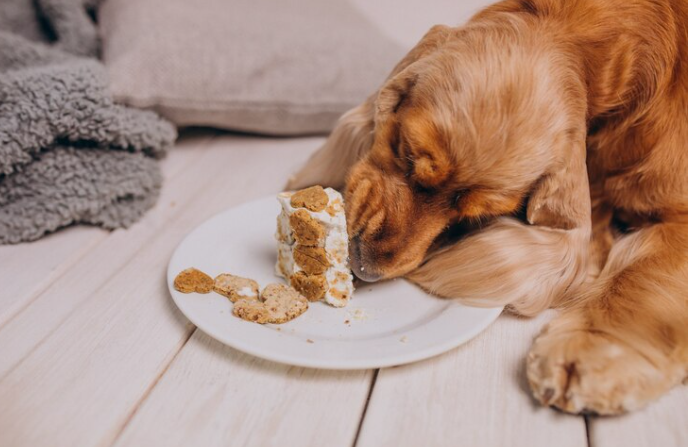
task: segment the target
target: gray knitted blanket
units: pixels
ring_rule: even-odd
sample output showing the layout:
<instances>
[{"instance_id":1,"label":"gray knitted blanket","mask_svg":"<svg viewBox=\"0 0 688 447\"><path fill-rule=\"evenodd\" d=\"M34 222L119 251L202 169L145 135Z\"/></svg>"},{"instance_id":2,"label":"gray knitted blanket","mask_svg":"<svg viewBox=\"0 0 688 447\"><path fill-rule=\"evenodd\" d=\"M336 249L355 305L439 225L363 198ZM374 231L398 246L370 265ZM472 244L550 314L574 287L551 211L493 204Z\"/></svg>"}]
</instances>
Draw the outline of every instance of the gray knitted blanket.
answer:
<instances>
[{"instance_id":1,"label":"gray knitted blanket","mask_svg":"<svg viewBox=\"0 0 688 447\"><path fill-rule=\"evenodd\" d=\"M154 114L114 104L108 92L104 67L96 58L98 47L97 29L92 19L97 0L0 0L0 245L34 240L57 229L74 223L95 224L110 229L129 226L156 202L162 180L157 160L177 136L174 127Z\"/></svg>"}]
</instances>

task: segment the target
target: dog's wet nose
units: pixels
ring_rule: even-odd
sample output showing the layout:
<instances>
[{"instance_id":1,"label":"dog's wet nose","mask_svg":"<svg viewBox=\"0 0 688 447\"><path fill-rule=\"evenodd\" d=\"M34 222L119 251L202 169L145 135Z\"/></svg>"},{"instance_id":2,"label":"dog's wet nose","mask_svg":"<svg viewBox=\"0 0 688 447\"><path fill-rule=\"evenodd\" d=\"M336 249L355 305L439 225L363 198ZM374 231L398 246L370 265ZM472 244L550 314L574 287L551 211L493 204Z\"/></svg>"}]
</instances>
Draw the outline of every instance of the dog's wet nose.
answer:
<instances>
[{"instance_id":1,"label":"dog's wet nose","mask_svg":"<svg viewBox=\"0 0 688 447\"><path fill-rule=\"evenodd\" d=\"M366 263L362 255L361 248L361 244L359 239L356 237L351 239L349 244L350 266L355 276L364 281L369 282L375 282L381 279L382 275L376 272L370 265Z\"/></svg>"}]
</instances>

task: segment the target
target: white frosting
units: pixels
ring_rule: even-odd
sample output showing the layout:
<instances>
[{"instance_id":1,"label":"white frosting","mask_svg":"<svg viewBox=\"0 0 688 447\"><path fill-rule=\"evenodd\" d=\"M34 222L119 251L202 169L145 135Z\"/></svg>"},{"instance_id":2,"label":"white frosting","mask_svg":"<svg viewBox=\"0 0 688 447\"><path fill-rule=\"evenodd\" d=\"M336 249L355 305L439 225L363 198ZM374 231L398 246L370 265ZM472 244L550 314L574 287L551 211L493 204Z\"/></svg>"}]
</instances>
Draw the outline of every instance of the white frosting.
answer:
<instances>
[{"instance_id":1,"label":"white frosting","mask_svg":"<svg viewBox=\"0 0 688 447\"><path fill-rule=\"evenodd\" d=\"M310 216L311 216L326 227L326 230L332 228L338 228L346 231L346 222L343 205L343 199L340 193L330 188L326 188L325 191L329 198L328 207L331 205L335 212L333 216L328 212L327 207L323 210L318 212L307 210ZM286 192L278 194L277 199L282 208L286 218L285 224L288 229L288 218L292 213L298 209L305 209L303 208L295 208L291 206L291 196L294 194ZM334 204L335 200L339 203Z\"/></svg>"},{"instance_id":2,"label":"white frosting","mask_svg":"<svg viewBox=\"0 0 688 447\"><path fill-rule=\"evenodd\" d=\"M324 247L331 265L325 272L328 288L323 300L336 307L345 307L353 293L353 277L348 266L348 238L342 197L340 193L330 188L326 188L325 191L329 199L328 206L322 211L316 212L305 210L322 225L326 233L325 238L319 242L318 246ZM291 197L293 193L287 192L278 194L277 198L283 210L276 219L278 228L275 236L278 241L278 259L275 269L277 275L288 279L295 273L302 270L294 261L293 255L294 239L289 223L289 216L298 209L291 206ZM333 216L327 210L334 211Z\"/></svg>"},{"instance_id":3,"label":"white frosting","mask_svg":"<svg viewBox=\"0 0 688 447\"><path fill-rule=\"evenodd\" d=\"M287 279L294 273L301 270L299 266L294 261L292 248L294 246L282 242L278 242L278 260L276 266L276 274Z\"/></svg>"},{"instance_id":4,"label":"white frosting","mask_svg":"<svg viewBox=\"0 0 688 447\"><path fill-rule=\"evenodd\" d=\"M283 239L288 244L293 244L294 242L292 233L291 229L289 225L289 217L284 210L277 217L277 230L275 234L275 238L279 241Z\"/></svg>"},{"instance_id":5,"label":"white frosting","mask_svg":"<svg viewBox=\"0 0 688 447\"><path fill-rule=\"evenodd\" d=\"M338 265L328 269L325 273L326 278L329 286L324 298L327 303L333 306L338 307L346 306L353 292L353 277L350 271L346 265ZM333 294L333 290L340 293ZM343 294L344 298L340 295Z\"/></svg>"},{"instance_id":6,"label":"white frosting","mask_svg":"<svg viewBox=\"0 0 688 447\"><path fill-rule=\"evenodd\" d=\"M246 286L237 291L237 295L247 297L251 296L255 296L255 291L250 287Z\"/></svg>"}]
</instances>

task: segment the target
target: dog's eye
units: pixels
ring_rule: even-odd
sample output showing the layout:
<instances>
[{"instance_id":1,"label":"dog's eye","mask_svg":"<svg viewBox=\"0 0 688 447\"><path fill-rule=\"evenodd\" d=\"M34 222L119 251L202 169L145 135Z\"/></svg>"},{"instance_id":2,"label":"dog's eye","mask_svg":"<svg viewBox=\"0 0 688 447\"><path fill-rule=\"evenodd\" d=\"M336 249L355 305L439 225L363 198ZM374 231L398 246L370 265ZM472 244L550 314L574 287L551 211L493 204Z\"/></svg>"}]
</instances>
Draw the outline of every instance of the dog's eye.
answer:
<instances>
[{"instance_id":1,"label":"dog's eye","mask_svg":"<svg viewBox=\"0 0 688 447\"><path fill-rule=\"evenodd\" d=\"M457 206L460 202L463 197L467 194L468 190L469 189L461 189L455 192L452 200L453 206Z\"/></svg>"}]
</instances>

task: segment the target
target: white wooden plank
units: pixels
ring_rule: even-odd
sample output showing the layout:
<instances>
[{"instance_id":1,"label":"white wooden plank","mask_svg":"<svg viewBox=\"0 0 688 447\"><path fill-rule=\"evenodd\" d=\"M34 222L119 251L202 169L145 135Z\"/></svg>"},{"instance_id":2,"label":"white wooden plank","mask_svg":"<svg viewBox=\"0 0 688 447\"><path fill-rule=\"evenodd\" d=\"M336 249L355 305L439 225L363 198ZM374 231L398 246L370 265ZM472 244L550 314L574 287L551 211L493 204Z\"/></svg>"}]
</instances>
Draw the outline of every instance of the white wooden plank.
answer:
<instances>
[{"instance_id":1,"label":"white wooden plank","mask_svg":"<svg viewBox=\"0 0 688 447\"><path fill-rule=\"evenodd\" d=\"M193 190L187 200L176 201L180 212L165 219L165 225L159 226L144 239L132 236L133 230L107 250L94 249L70 270L80 276L54 285L33 303L53 303L24 323L26 330L40 345L27 347L32 351L0 380L0 445L23 446L86 446L111 444L141 400L190 335L193 328L175 308L166 289L165 269L173 249L188 232L203 220L230 205L274 192L283 184L289 171L306 158L319 141L313 139L284 141L224 137L215 141L202 160L188 169L184 191ZM110 260L118 250L132 249L126 245L141 247L133 258L124 260L124 265L111 265ZM70 314L54 320L49 314L62 306L65 297L69 297ZM139 225L144 227L159 218L152 214ZM112 277L92 276L104 270L114 273ZM43 331L45 335L36 337L33 330ZM12 324L27 313L23 312Z\"/></svg>"},{"instance_id":2,"label":"white wooden plank","mask_svg":"<svg viewBox=\"0 0 688 447\"><path fill-rule=\"evenodd\" d=\"M358 442L356 447L405 446L472 446L583 447L587 445L585 423L582 417L565 415L537 405L531 398L524 372L524 359L533 338L542 326L551 316L549 312L531 320L503 315L485 332L469 343L448 353L425 362L400 367L381 370L376 381Z\"/></svg>"},{"instance_id":3,"label":"white wooden plank","mask_svg":"<svg viewBox=\"0 0 688 447\"><path fill-rule=\"evenodd\" d=\"M0 327L25 307L28 302L68 269L75 262L97 243L106 237L106 231L93 227L73 227L54 233L34 242L15 245L6 245L0 246L0 284L2 288L0 292Z\"/></svg>"},{"instance_id":4,"label":"white wooden plank","mask_svg":"<svg viewBox=\"0 0 688 447\"><path fill-rule=\"evenodd\" d=\"M2 287L0 294L0 327L20 311L91 249L107 237L108 232L95 227L79 226L61 230L32 243L0 246L0 283ZM183 135L175 147L171 149L173 155L161 161L161 169L166 180L174 178L192 158L196 158L194 151L208 142L215 133L207 131L205 133L191 132Z\"/></svg>"},{"instance_id":5,"label":"white wooden plank","mask_svg":"<svg viewBox=\"0 0 688 447\"><path fill-rule=\"evenodd\" d=\"M688 386L683 385L678 387L656 402L641 410L618 417L593 417L589 419L590 441L591 447L683 447L688 446Z\"/></svg>"},{"instance_id":6,"label":"white wooden plank","mask_svg":"<svg viewBox=\"0 0 688 447\"><path fill-rule=\"evenodd\" d=\"M211 339L197 329L193 336L128 425L115 446L206 446L278 446L349 447L353 443L372 379L372 371L342 372L288 367L242 354Z\"/></svg>"}]
</instances>

